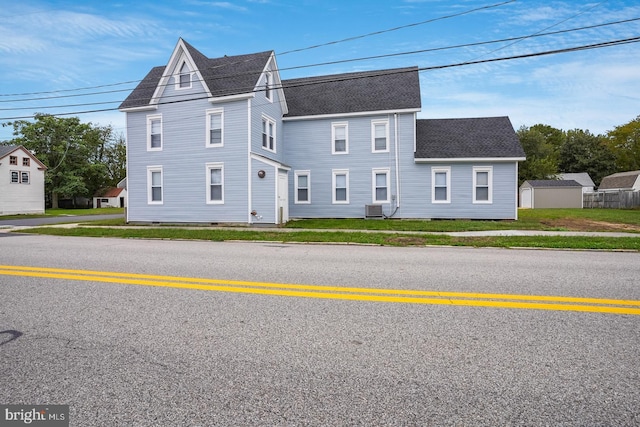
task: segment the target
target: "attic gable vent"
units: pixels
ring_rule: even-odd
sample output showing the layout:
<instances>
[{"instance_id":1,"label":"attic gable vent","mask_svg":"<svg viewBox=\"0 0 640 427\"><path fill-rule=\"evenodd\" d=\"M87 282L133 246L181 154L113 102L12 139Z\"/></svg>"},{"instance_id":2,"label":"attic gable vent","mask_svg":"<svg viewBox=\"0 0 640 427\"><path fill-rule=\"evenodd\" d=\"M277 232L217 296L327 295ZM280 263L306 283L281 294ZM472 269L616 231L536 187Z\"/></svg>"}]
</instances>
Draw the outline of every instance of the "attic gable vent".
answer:
<instances>
[{"instance_id":1,"label":"attic gable vent","mask_svg":"<svg viewBox=\"0 0 640 427\"><path fill-rule=\"evenodd\" d=\"M384 217L382 209L382 205L365 205L365 218L382 218Z\"/></svg>"}]
</instances>

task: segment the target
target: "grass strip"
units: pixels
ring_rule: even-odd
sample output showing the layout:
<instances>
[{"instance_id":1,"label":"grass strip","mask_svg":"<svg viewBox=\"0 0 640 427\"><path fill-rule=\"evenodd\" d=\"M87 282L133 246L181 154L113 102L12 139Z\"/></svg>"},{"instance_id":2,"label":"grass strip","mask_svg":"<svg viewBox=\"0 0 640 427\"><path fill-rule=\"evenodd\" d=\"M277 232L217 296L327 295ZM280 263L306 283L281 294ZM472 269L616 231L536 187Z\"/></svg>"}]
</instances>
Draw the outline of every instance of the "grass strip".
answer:
<instances>
[{"instance_id":1,"label":"grass strip","mask_svg":"<svg viewBox=\"0 0 640 427\"><path fill-rule=\"evenodd\" d=\"M185 240L224 241L236 240L245 241L320 243L363 244L394 246L414 246L435 245L512 248L516 247L595 250L627 250L640 251L640 238L626 237L539 236L454 237L434 234L412 235L396 233L317 231L278 232L240 229L236 230L218 229L144 228L111 228L83 227L71 228L41 227L19 231L23 233L29 233L64 236L97 237Z\"/></svg>"}]
</instances>

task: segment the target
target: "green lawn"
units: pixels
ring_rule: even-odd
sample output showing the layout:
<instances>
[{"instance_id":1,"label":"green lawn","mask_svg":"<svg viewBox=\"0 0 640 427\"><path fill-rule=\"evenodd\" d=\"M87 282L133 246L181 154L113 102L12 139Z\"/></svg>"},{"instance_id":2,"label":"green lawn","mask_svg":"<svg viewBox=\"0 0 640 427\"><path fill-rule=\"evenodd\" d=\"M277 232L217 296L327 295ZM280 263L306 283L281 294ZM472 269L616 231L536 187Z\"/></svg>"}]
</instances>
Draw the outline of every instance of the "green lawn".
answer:
<instances>
[{"instance_id":1,"label":"green lawn","mask_svg":"<svg viewBox=\"0 0 640 427\"><path fill-rule=\"evenodd\" d=\"M533 230L566 231L570 230L593 231L612 231L613 226L602 224L594 224L593 221L636 227L640 230L640 210L587 209L529 209L519 211L519 217L518 221L508 220L499 220L495 221L479 220L398 220L394 219L378 220L352 219L311 219L291 221L285 227L290 228L325 229L380 230L415 231L434 232L504 230ZM624 230L633 232L635 230Z\"/></svg>"},{"instance_id":2,"label":"green lawn","mask_svg":"<svg viewBox=\"0 0 640 427\"><path fill-rule=\"evenodd\" d=\"M277 230L243 227L178 227L170 225L127 228L123 218L104 221L89 221L80 227L71 229L44 227L27 230L23 232L57 235L101 237L227 241L231 240L385 245L392 246L433 245L499 247L519 247L640 251L640 237L619 237L536 236L480 237L455 237L430 233L458 231L476 231L518 229L539 230L622 231L640 233L640 210L605 210L550 209L546 210L521 210L517 221L425 220L374 220L354 219L300 220L288 222L286 229Z\"/></svg>"}]
</instances>

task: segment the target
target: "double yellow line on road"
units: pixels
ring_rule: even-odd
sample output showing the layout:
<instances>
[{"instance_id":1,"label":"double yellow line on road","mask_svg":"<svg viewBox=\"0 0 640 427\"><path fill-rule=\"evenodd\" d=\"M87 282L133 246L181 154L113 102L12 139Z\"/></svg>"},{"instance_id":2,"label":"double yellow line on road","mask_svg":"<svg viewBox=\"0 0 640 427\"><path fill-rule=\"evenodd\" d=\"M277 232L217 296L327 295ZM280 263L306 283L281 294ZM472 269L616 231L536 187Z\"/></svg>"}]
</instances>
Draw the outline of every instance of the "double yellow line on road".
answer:
<instances>
[{"instance_id":1,"label":"double yellow line on road","mask_svg":"<svg viewBox=\"0 0 640 427\"><path fill-rule=\"evenodd\" d=\"M46 278L162 287L251 294L344 300L435 305L445 305L544 310L588 312L633 315L640 315L640 301L611 299L554 296L542 296L507 294L449 292L397 289L327 286L213 279L112 272L19 266L10 266L0 265L0 275Z\"/></svg>"}]
</instances>

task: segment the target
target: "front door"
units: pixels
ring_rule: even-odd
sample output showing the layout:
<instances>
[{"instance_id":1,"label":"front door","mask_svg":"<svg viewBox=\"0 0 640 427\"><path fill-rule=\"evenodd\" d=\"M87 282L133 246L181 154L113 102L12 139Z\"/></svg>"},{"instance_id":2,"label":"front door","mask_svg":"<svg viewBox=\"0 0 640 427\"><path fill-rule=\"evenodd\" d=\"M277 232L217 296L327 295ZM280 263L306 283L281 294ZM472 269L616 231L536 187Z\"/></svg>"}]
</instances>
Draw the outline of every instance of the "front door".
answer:
<instances>
[{"instance_id":1,"label":"front door","mask_svg":"<svg viewBox=\"0 0 640 427\"><path fill-rule=\"evenodd\" d=\"M277 199L278 204L277 209L277 224L283 224L287 222L289 218L288 205L288 173L285 171L279 171L278 174Z\"/></svg>"}]
</instances>

